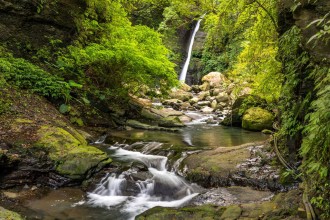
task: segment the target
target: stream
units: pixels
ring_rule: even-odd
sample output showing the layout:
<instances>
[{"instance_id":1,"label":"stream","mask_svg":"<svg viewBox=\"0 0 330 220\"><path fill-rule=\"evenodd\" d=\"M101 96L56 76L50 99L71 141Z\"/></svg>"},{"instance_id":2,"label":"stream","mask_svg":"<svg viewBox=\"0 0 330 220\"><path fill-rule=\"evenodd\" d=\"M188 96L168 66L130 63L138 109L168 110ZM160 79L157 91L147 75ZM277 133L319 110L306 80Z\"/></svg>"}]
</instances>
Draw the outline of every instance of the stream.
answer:
<instances>
[{"instance_id":1,"label":"stream","mask_svg":"<svg viewBox=\"0 0 330 220\"><path fill-rule=\"evenodd\" d=\"M207 191L196 184L187 182L180 174L180 163L189 155L202 150L213 149L219 146L229 147L251 142L264 140L268 137L259 132L250 132L238 128L224 127L220 125L209 125L205 123L208 117L204 116L197 118L180 132L175 133L160 131L132 130L111 132L111 136L96 143L98 147L108 153L115 163L122 166L121 171L107 173L90 192L84 193L81 189L72 187L53 190L41 198L25 202L30 213L25 214L31 219L123 219L133 219L139 214L155 206L172 207L180 207L188 204L199 194L205 193ZM201 203L219 194L219 190L222 191L222 196L230 197L230 191L240 191L236 189L227 189L209 189L206 195L198 200ZM260 197L267 197L268 195L255 194Z\"/></svg>"}]
</instances>

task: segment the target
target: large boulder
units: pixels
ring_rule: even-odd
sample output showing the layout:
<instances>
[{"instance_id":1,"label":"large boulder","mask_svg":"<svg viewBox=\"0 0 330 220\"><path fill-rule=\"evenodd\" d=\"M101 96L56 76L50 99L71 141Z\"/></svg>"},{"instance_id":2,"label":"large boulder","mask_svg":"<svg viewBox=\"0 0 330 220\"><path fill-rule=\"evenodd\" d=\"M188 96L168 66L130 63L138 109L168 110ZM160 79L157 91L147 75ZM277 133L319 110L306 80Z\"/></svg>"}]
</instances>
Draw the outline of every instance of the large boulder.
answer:
<instances>
[{"instance_id":1,"label":"large boulder","mask_svg":"<svg viewBox=\"0 0 330 220\"><path fill-rule=\"evenodd\" d=\"M88 178L92 174L111 162L106 153L92 146L89 146L84 137L74 129L67 126L63 127L59 127L47 125L43 125L38 131L39 140L36 144L37 147L48 152L48 156L54 163L56 172L59 174L74 180L82 180Z\"/></svg>"},{"instance_id":2,"label":"large boulder","mask_svg":"<svg viewBox=\"0 0 330 220\"><path fill-rule=\"evenodd\" d=\"M171 116L166 118L165 118L159 121L158 124L159 126L166 127L183 127L185 126L177 116Z\"/></svg>"},{"instance_id":3,"label":"large boulder","mask_svg":"<svg viewBox=\"0 0 330 220\"><path fill-rule=\"evenodd\" d=\"M233 104L231 114L227 115L223 121L220 123L227 126L230 126L241 127L242 123L242 119L244 112L249 108L254 107L258 107L264 108L267 106L267 102L263 99L257 96L253 95L245 95L238 97Z\"/></svg>"},{"instance_id":4,"label":"large boulder","mask_svg":"<svg viewBox=\"0 0 330 220\"><path fill-rule=\"evenodd\" d=\"M272 125L274 120L274 117L272 113L266 110L259 107L252 107L247 110L244 114L242 121L242 127L245 129L255 131L261 131L264 129L272 129Z\"/></svg>"},{"instance_id":5,"label":"large boulder","mask_svg":"<svg viewBox=\"0 0 330 220\"><path fill-rule=\"evenodd\" d=\"M187 101L193 97L192 93L190 92L185 91L181 89L180 89L175 88L171 90L170 94L169 94L172 99L178 99L184 102Z\"/></svg>"},{"instance_id":6,"label":"large boulder","mask_svg":"<svg viewBox=\"0 0 330 220\"><path fill-rule=\"evenodd\" d=\"M210 72L209 74L205 75L202 79L202 83L204 84L208 84L210 88L221 87L225 84L228 84L229 81L222 73L218 72Z\"/></svg>"}]
</instances>

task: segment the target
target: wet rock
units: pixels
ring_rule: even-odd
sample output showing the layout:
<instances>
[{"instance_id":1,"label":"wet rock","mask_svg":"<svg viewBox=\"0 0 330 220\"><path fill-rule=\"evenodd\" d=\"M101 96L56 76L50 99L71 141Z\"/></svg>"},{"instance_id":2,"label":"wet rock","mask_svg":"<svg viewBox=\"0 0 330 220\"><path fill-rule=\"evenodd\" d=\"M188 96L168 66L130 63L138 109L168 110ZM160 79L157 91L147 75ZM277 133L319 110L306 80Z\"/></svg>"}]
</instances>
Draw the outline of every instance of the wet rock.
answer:
<instances>
[{"instance_id":1,"label":"wet rock","mask_svg":"<svg viewBox=\"0 0 330 220\"><path fill-rule=\"evenodd\" d=\"M214 110L213 108L207 106L203 108L202 107L201 112L208 114L212 113Z\"/></svg>"},{"instance_id":2,"label":"wet rock","mask_svg":"<svg viewBox=\"0 0 330 220\"><path fill-rule=\"evenodd\" d=\"M268 111L259 107L253 107L251 108L250 108L244 113L242 121L242 127L245 129L255 131L261 131L264 129L272 129L272 125L274 120L274 116Z\"/></svg>"},{"instance_id":3,"label":"wet rock","mask_svg":"<svg viewBox=\"0 0 330 220\"><path fill-rule=\"evenodd\" d=\"M155 207L137 216L136 219L141 220L151 219L156 220L179 219L190 219L194 220L205 219L217 219L221 220L246 219L293 219L297 220L304 219L299 216L299 212L301 199L301 194L299 190L294 190L287 193L281 193L275 196L271 201L267 201L254 203L245 203L238 205L223 206L215 205L190 206L181 208L175 208Z\"/></svg>"},{"instance_id":4,"label":"wet rock","mask_svg":"<svg viewBox=\"0 0 330 220\"><path fill-rule=\"evenodd\" d=\"M193 97L193 98L189 100L189 103L192 105L196 103L200 100L198 97Z\"/></svg>"},{"instance_id":5,"label":"wet rock","mask_svg":"<svg viewBox=\"0 0 330 220\"><path fill-rule=\"evenodd\" d=\"M219 93L216 97L217 102L220 102L218 103L223 102L227 102L229 99L229 97L227 93L226 92L223 92Z\"/></svg>"},{"instance_id":6,"label":"wet rock","mask_svg":"<svg viewBox=\"0 0 330 220\"><path fill-rule=\"evenodd\" d=\"M171 117L164 118L158 122L158 125L164 127L183 127L185 126L180 120L177 116L169 116Z\"/></svg>"},{"instance_id":7,"label":"wet rock","mask_svg":"<svg viewBox=\"0 0 330 220\"><path fill-rule=\"evenodd\" d=\"M203 106L210 106L211 102L209 101L200 101L196 103L198 104L196 105Z\"/></svg>"},{"instance_id":8,"label":"wet rock","mask_svg":"<svg viewBox=\"0 0 330 220\"><path fill-rule=\"evenodd\" d=\"M43 126L38 130L39 139L36 145L41 149L47 150L49 153L49 157L55 164L55 170L60 174L68 177L75 180L82 180L89 177L93 173L99 170L111 162L106 153L94 147L88 145L85 139L78 132L71 128L67 127L66 129L58 127L50 126Z\"/></svg>"},{"instance_id":9,"label":"wet rock","mask_svg":"<svg viewBox=\"0 0 330 220\"><path fill-rule=\"evenodd\" d=\"M167 131L176 132L180 130L176 128L171 128L155 126L143 123L136 120L127 120L126 122L126 126L127 125L134 128L148 130L152 130Z\"/></svg>"}]
</instances>

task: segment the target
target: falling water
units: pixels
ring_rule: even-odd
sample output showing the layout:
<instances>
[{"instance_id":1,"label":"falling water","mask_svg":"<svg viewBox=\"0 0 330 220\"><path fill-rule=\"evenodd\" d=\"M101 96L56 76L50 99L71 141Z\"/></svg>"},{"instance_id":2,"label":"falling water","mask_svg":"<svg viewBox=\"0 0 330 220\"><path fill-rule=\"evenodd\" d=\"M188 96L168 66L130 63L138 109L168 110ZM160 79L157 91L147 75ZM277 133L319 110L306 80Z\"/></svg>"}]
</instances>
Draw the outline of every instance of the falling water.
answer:
<instances>
[{"instance_id":1,"label":"falling water","mask_svg":"<svg viewBox=\"0 0 330 220\"><path fill-rule=\"evenodd\" d=\"M196 196L195 189L182 178L173 172L170 172L166 170L167 157L162 156L145 154L138 152L126 150L117 146L111 146L110 150L114 152L112 157L120 161L138 162L146 166L148 170L148 177L143 180L139 179L134 182L138 192L132 193L129 189L129 182L135 179L131 176L137 172L132 169L130 169L118 175L113 173L108 175L102 179L95 190L88 194L87 204L97 207L103 207L111 209L120 209L123 217L123 219L134 219L136 215L140 214L146 210L156 206L171 207L177 207L186 203Z\"/></svg>"},{"instance_id":2,"label":"falling water","mask_svg":"<svg viewBox=\"0 0 330 220\"><path fill-rule=\"evenodd\" d=\"M199 29L201 20L202 20L205 15L205 13L198 21L196 25L190 41L187 57L187 58L185 62L184 66L180 74L179 80L183 82L185 82L186 78L187 72L189 65L191 57L192 50L194 42L195 36Z\"/></svg>"}]
</instances>

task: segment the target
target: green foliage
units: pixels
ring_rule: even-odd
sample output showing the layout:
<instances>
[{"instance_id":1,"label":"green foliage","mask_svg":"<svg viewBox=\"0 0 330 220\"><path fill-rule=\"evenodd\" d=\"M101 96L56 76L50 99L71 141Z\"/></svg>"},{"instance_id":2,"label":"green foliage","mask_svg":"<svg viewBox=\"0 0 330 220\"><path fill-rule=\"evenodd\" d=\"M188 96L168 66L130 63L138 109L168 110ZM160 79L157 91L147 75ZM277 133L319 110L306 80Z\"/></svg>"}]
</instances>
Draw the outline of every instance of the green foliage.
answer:
<instances>
[{"instance_id":1,"label":"green foliage","mask_svg":"<svg viewBox=\"0 0 330 220\"><path fill-rule=\"evenodd\" d=\"M60 98L65 100L69 98L70 86L60 78L52 75L38 67L27 61L23 59L10 57L0 58L0 72L2 77L9 83L18 87L22 89L27 89L37 93L43 96L57 99Z\"/></svg>"},{"instance_id":2,"label":"green foliage","mask_svg":"<svg viewBox=\"0 0 330 220\"><path fill-rule=\"evenodd\" d=\"M330 219L330 201L325 198L330 198L330 176L329 172L330 166L330 111L329 113L330 105L330 68L320 68L316 67L311 75L315 80L315 85L316 99L311 104L311 111L306 117L307 124L303 130L304 137L301 149L301 154L304 159L301 169L308 175L309 179L313 180L311 184L311 189L314 196L312 201L317 207L323 211L321 216L325 219Z\"/></svg>"},{"instance_id":3,"label":"green foliage","mask_svg":"<svg viewBox=\"0 0 330 220\"><path fill-rule=\"evenodd\" d=\"M135 93L139 91L142 85L146 85L151 89L159 89L163 91L176 84L176 74L174 71L174 64L170 62L168 58L169 52L163 45L159 34L152 29L145 26L136 25L132 26L127 17L123 8L119 3L115 2L108 2L106 8L99 12L95 7L96 14L106 19L104 23L99 23L98 21L88 18L84 20L83 25L85 29L82 33L83 37L92 34L94 39L87 37L84 44L78 44L68 47L69 53L59 58L56 65L66 74L69 72L75 72L76 77L84 79L104 91L112 98L116 98L121 99L129 93ZM97 33L97 40L95 37L94 33ZM106 21L111 18L111 22Z\"/></svg>"}]
</instances>

